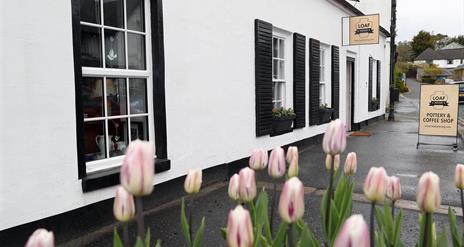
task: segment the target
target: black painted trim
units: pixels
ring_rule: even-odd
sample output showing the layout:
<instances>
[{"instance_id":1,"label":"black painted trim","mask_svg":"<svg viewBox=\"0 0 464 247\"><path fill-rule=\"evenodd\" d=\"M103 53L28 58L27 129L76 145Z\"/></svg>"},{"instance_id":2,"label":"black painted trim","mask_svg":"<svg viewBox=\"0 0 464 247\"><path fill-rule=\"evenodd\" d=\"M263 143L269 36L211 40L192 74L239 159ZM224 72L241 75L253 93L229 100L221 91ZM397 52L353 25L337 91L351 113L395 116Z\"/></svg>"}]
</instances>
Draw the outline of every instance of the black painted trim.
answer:
<instances>
[{"instance_id":1,"label":"black painted trim","mask_svg":"<svg viewBox=\"0 0 464 247\"><path fill-rule=\"evenodd\" d=\"M78 174L78 178L81 179L86 176L86 165L84 155L84 142L82 137L84 136L84 126L83 109L81 99L82 92L81 90L80 83L82 80L81 53L81 49L80 45L81 39L80 16L80 0L72 0L72 21L73 43L74 68L75 88L75 102L76 124L77 148Z\"/></svg>"},{"instance_id":2,"label":"black painted trim","mask_svg":"<svg viewBox=\"0 0 464 247\"><path fill-rule=\"evenodd\" d=\"M320 124L319 118L320 96L320 41L315 39L311 38L309 44L309 118L309 122L310 126Z\"/></svg>"},{"instance_id":3,"label":"black painted trim","mask_svg":"<svg viewBox=\"0 0 464 247\"><path fill-rule=\"evenodd\" d=\"M167 148L167 132L166 121L165 76L164 44L163 18L162 5L162 0L151 0L150 8L151 12L152 47L153 86L153 91L154 125L156 153L157 157L161 159L167 159L168 155Z\"/></svg>"},{"instance_id":4,"label":"black painted trim","mask_svg":"<svg viewBox=\"0 0 464 247\"><path fill-rule=\"evenodd\" d=\"M339 47L337 46L332 46L331 61L331 71L332 69L331 78L332 82L331 87L332 88L331 92L332 96L331 98L332 108L334 109L333 118L334 119L338 119L339 117L340 99L339 94L340 96L340 66L339 51Z\"/></svg>"},{"instance_id":5,"label":"black painted trim","mask_svg":"<svg viewBox=\"0 0 464 247\"><path fill-rule=\"evenodd\" d=\"M296 116L294 122L294 129L305 127L306 123L306 103L305 99L306 95L306 37L298 33L294 33L293 40L293 106Z\"/></svg>"},{"instance_id":6,"label":"black painted trim","mask_svg":"<svg viewBox=\"0 0 464 247\"><path fill-rule=\"evenodd\" d=\"M116 185L120 183L120 167L118 167L113 169L102 172L87 175L86 177L82 179L82 188L83 192L88 192ZM156 158L155 161L155 174L169 170L170 170L171 166L170 160L166 159L160 159Z\"/></svg>"}]
</instances>

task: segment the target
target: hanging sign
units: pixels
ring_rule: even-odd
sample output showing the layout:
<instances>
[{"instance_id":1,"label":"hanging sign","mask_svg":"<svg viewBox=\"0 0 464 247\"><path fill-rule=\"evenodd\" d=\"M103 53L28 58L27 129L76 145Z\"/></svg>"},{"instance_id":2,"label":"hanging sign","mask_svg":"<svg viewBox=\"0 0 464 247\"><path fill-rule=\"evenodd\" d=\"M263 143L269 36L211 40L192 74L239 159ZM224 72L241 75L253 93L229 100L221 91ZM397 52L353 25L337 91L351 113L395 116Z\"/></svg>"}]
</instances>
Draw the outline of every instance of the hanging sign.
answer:
<instances>
[{"instance_id":1,"label":"hanging sign","mask_svg":"<svg viewBox=\"0 0 464 247\"><path fill-rule=\"evenodd\" d=\"M347 42L343 42L344 45L354 45L379 44L379 32L380 28L379 19L380 18L379 14L372 14L374 15L355 16L344 18L342 25L346 23L348 27L344 30L343 35L348 38ZM347 20L347 23L344 21Z\"/></svg>"},{"instance_id":2,"label":"hanging sign","mask_svg":"<svg viewBox=\"0 0 464 247\"><path fill-rule=\"evenodd\" d=\"M457 136L458 113L459 103L459 85L421 85L420 98L419 130L419 135L446 136Z\"/></svg>"}]
</instances>

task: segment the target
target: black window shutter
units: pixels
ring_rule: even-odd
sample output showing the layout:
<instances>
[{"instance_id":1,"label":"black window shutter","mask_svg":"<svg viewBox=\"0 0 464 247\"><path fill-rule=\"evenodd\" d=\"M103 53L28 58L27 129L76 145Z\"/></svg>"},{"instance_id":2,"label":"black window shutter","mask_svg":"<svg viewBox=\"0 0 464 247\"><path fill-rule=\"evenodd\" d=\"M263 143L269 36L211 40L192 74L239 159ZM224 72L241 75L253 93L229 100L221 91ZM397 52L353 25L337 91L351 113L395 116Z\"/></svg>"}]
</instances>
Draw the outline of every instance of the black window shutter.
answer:
<instances>
[{"instance_id":1,"label":"black window shutter","mask_svg":"<svg viewBox=\"0 0 464 247\"><path fill-rule=\"evenodd\" d=\"M256 122L256 136L261 136L271 134L272 118L272 24L261 20L256 19L255 22L255 100Z\"/></svg>"},{"instance_id":2,"label":"black window shutter","mask_svg":"<svg viewBox=\"0 0 464 247\"><path fill-rule=\"evenodd\" d=\"M369 57L368 79L368 110L370 111L374 110L372 108L372 95L373 71L373 58L371 57Z\"/></svg>"},{"instance_id":3,"label":"black window shutter","mask_svg":"<svg viewBox=\"0 0 464 247\"><path fill-rule=\"evenodd\" d=\"M337 46L332 46L332 53L331 51L332 57L331 66L332 72L331 76L332 80L332 91L331 89L332 95L332 108L334 109L333 118L334 119L338 119L339 117L339 99L340 83L339 54L339 47Z\"/></svg>"},{"instance_id":4,"label":"black window shutter","mask_svg":"<svg viewBox=\"0 0 464 247\"><path fill-rule=\"evenodd\" d=\"M381 61L379 60L377 60L377 76L376 93L376 97L379 103L377 106L377 109L380 109L380 104L381 92L380 94L381 86Z\"/></svg>"},{"instance_id":5,"label":"black window shutter","mask_svg":"<svg viewBox=\"0 0 464 247\"><path fill-rule=\"evenodd\" d=\"M294 46L293 53L293 104L294 110L296 115L294 123L294 128L304 128L306 119L305 94L305 72L306 66L305 64L306 60L305 56L306 50L306 36L296 33L294 33L293 43Z\"/></svg>"},{"instance_id":6,"label":"black window shutter","mask_svg":"<svg viewBox=\"0 0 464 247\"><path fill-rule=\"evenodd\" d=\"M310 90L309 109L309 113L310 125L315 125L319 123L319 117L320 95L319 91L320 89L320 44L319 40L314 39L310 39L309 48L309 61L310 69L309 67L310 73L309 72L310 80L310 84L309 86Z\"/></svg>"}]
</instances>

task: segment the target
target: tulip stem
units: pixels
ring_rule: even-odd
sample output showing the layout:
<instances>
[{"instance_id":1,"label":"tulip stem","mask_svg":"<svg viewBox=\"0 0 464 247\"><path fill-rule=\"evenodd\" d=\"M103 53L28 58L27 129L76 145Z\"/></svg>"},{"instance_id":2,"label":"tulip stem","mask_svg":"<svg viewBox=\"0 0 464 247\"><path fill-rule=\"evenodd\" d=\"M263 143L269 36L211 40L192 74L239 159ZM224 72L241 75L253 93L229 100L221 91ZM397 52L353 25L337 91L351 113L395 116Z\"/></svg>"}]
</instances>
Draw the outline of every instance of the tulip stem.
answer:
<instances>
[{"instance_id":1,"label":"tulip stem","mask_svg":"<svg viewBox=\"0 0 464 247\"><path fill-rule=\"evenodd\" d=\"M192 232L193 224L192 226L193 218L193 211L194 199L194 195L193 193L190 197L190 201L189 214L189 234L192 241L193 239Z\"/></svg>"},{"instance_id":2,"label":"tulip stem","mask_svg":"<svg viewBox=\"0 0 464 247\"><path fill-rule=\"evenodd\" d=\"M129 238L128 225L129 224L125 223L123 225L123 236L124 246L129 246Z\"/></svg>"},{"instance_id":3,"label":"tulip stem","mask_svg":"<svg viewBox=\"0 0 464 247\"><path fill-rule=\"evenodd\" d=\"M394 222L395 219L395 202L393 199L392 204L392 218Z\"/></svg>"},{"instance_id":4,"label":"tulip stem","mask_svg":"<svg viewBox=\"0 0 464 247\"><path fill-rule=\"evenodd\" d=\"M331 205L332 194L333 186L334 168L334 155L331 155L332 159L331 158L330 173L329 185L327 195L326 204L325 223L325 229L327 234L329 234L330 211Z\"/></svg>"},{"instance_id":5,"label":"tulip stem","mask_svg":"<svg viewBox=\"0 0 464 247\"><path fill-rule=\"evenodd\" d=\"M460 189L461 203L462 212L464 215L464 194L462 189ZM462 217L463 222L464 224L464 217Z\"/></svg>"},{"instance_id":6,"label":"tulip stem","mask_svg":"<svg viewBox=\"0 0 464 247\"><path fill-rule=\"evenodd\" d=\"M293 247L294 246L293 235L293 223L291 223L289 224L288 233L288 237L289 247Z\"/></svg>"},{"instance_id":7,"label":"tulip stem","mask_svg":"<svg viewBox=\"0 0 464 247\"><path fill-rule=\"evenodd\" d=\"M429 238L429 234L432 234L430 230L431 229L431 225L432 223L430 221L431 217L431 213L427 213L427 212L423 215L425 216L424 233L423 245L424 247L428 247L430 243L428 242Z\"/></svg>"},{"instance_id":8,"label":"tulip stem","mask_svg":"<svg viewBox=\"0 0 464 247\"><path fill-rule=\"evenodd\" d=\"M135 201L137 213L137 218L138 232L138 236L143 240L145 237L145 229L143 213L143 198L141 197L135 197Z\"/></svg>"},{"instance_id":9,"label":"tulip stem","mask_svg":"<svg viewBox=\"0 0 464 247\"><path fill-rule=\"evenodd\" d=\"M371 206L370 223L370 246L373 247L375 246L374 237L374 216L375 206L375 202L372 202Z\"/></svg>"},{"instance_id":10,"label":"tulip stem","mask_svg":"<svg viewBox=\"0 0 464 247\"><path fill-rule=\"evenodd\" d=\"M270 231L272 236L273 234L273 228L274 220L273 222L274 217L274 213L276 201L277 193L277 183L278 182L274 181L273 192L273 196L271 208L270 217Z\"/></svg>"}]
</instances>

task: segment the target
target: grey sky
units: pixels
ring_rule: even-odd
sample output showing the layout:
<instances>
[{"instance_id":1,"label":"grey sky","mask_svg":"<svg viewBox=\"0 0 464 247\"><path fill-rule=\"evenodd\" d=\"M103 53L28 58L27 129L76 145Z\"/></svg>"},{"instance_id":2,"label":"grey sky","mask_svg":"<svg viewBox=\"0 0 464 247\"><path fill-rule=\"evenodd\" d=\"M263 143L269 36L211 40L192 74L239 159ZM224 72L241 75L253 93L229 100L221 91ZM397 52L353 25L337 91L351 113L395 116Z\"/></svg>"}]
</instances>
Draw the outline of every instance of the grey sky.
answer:
<instances>
[{"instance_id":1,"label":"grey sky","mask_svg":"<svg viewBox=\"0 0 464 247\"><path fill-rule=\"evenodd\" d=\"M460 34L464 35L464 0L397 0L397 19L398 41L409 40L420 30L425 30L430 32L446 34L452 36Z\"/></svg>"}]
</instances>

